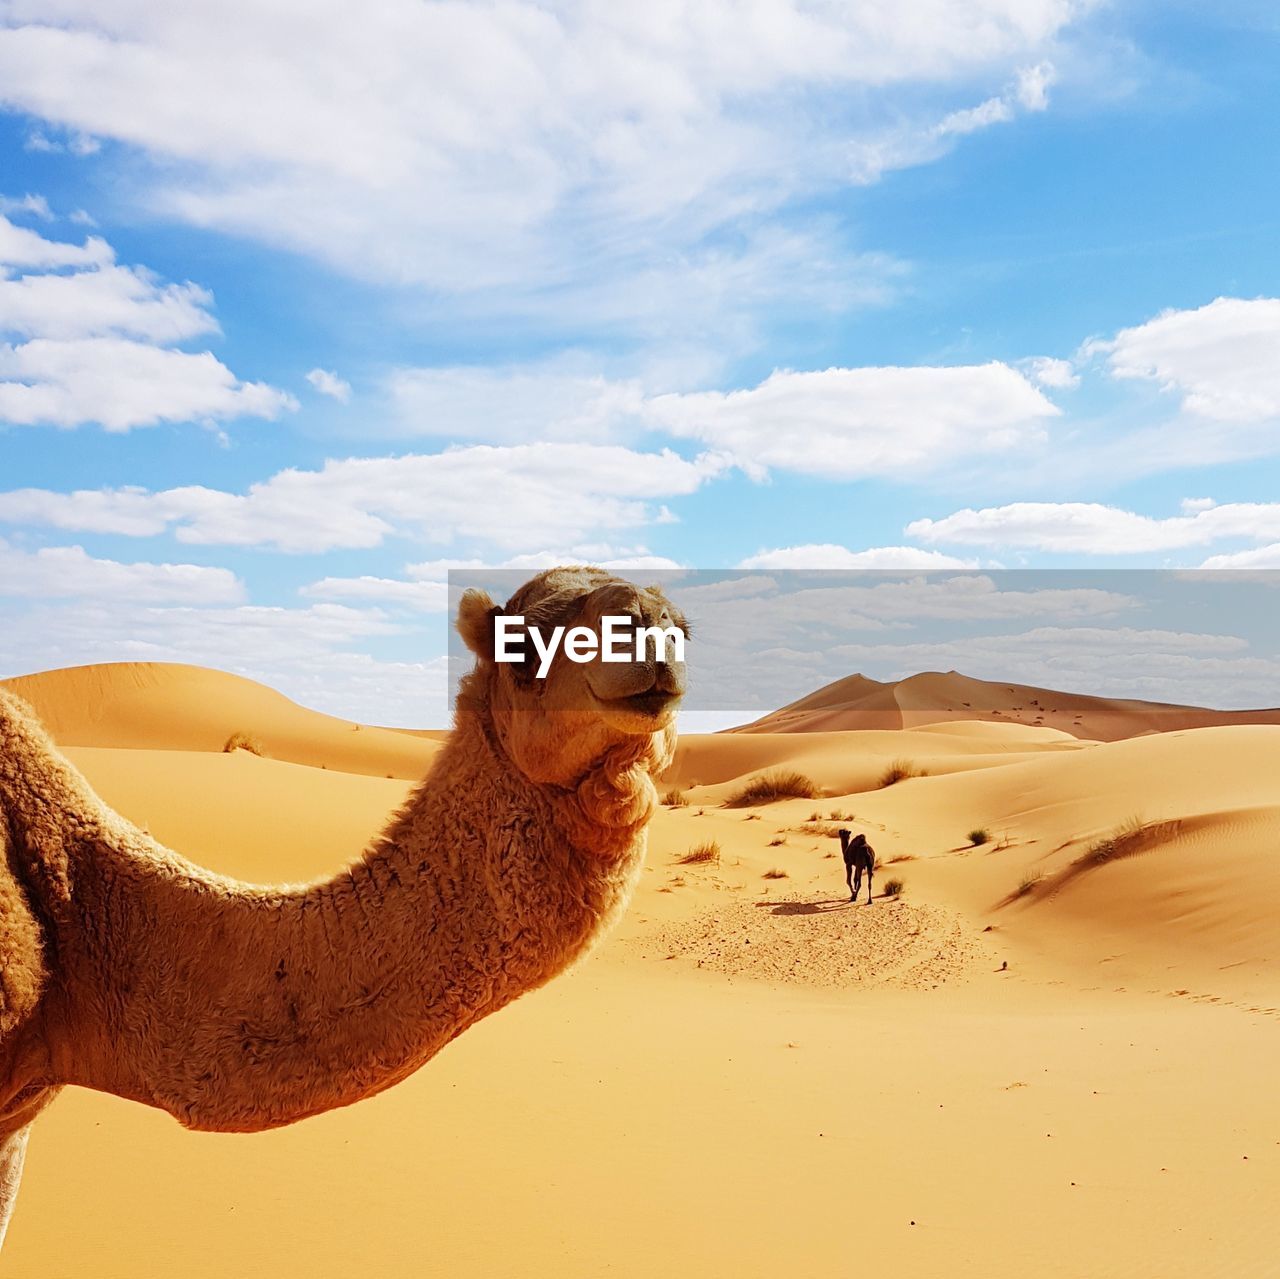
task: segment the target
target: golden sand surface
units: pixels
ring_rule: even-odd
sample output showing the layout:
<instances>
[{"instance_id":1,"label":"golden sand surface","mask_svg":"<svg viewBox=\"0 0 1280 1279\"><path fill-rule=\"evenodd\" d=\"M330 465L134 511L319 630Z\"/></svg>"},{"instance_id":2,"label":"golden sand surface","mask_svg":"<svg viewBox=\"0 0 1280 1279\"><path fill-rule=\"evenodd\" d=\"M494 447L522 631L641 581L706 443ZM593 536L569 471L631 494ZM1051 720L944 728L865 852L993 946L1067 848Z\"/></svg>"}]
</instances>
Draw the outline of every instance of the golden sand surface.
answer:
<instances>
[{"instance_id":1,"label":"golden sand surface","mask_svg":"<svg viewBox=\"0 0 1280 1279\"><path fill-rule=\"evenodd\" d=\"M687 801L658 811L637 896L615 934L579 968L470 1030L406 1083L366 1103L253 1137L187 1133L160 1111L72 1088L37 1123L3 1265L13 1279L402 1276L829 1276L1261 1276L1275 1273L1280 1147L1280 726L1240 724L1090 740L1065 727L959 719L904 728L689 736L663 785ZM190 858L232 875L271 883L320 876L356 854L427 766L441 739L349 724L299 708L268 689L215 672L138 664L51 673L17 682L106 801ZM724 805L745 778L779 766L809 775L822 795L743 808ZM848 902L836 830L864 832L880 857L873 904ZM263 754L221 749L234 731L255 736ZM926 774L879 785L892 762Z\"/></svg>"}]
</instances>

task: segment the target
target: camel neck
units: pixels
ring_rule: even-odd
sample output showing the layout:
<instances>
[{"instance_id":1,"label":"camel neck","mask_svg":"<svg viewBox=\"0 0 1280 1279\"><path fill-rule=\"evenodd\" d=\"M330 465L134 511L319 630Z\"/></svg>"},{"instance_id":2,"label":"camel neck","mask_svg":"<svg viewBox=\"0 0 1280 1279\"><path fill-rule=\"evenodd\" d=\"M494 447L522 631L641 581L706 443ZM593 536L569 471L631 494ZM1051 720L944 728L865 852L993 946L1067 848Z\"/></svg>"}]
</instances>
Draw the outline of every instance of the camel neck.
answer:
<instances>
[{"instance_id":1,"label":"camel neck","mask_svg":"<svg viewBox=\"0 0 1280 1279\"><path fill-rule=\"evenodd\" d=\"M585 952L624 905L643 853L643 825L603 856L582 845L569 792L546 790L499 764L479 718L463 716L428 777L363 856L331 878L299 889L269 889L238 883L196 868L118 820L107 847L77 860L67 929L59 929L60 962L75 969L67 988L67 1034L58 1082L77 1083L159 1106L194 1128L241 1132L275 1126L364 1098L405 1078L473 1022L549 979Z\"/></svg>"}]
</instances>

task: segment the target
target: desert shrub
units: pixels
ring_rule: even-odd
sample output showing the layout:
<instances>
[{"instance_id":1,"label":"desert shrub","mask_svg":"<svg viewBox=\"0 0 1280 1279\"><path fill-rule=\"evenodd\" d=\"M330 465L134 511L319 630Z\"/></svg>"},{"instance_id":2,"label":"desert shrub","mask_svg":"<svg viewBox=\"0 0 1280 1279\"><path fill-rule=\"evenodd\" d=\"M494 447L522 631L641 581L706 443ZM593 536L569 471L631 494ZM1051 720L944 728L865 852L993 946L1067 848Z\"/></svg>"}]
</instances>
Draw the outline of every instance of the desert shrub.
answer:
<instances>
[{"instance_id":1,"label":"desert shrub","mask_svg":"<svg viewBox=\"0 0 1280 1279\"><path fill-rule=\"evenodd\" d=\"M1018 897L1026 896L1034 890L1043 879L1043 872L1037 869L1028 869L1021 877L1014 895Z\"/></svg>"},{"instance_id":2,"label":"desert shrub","mask_svg":"<svg viewBox=\"0 0 1280 1279\"><path fill-rule=\"evenodd\" d=\"M829 819L836 822L843 821L851 821L855 820L856 816L852 811L846 812L838 809L831 811L828 815Z\"/></svg>"},{"instance_id":3,"label":"desert shrub","mask_svg":"<svg viewBox=\"0 0 1280 1279\"><path fill-rule=\"evenodd\" d=\"M662 805L668 807L687 807L690 802L686 791L676 788L670 788L663 795L661 801Z\"/></svg>"},{"instance_id":4,"label":"desert shrub","mask_svg":"<svg viewBox=\"0 0 1280 1279\"><path fill-rule=\"evenodd\" d=\"M778 847L786 844L787 840L785 836L778 836L771 840L768 845L770 847Z\"/></svg>"},{"instance_id":5,"label":"desert shrub","mask_svg":"<svg viewBox=\"0 0 1280 1279\"><path fill-rule=\"evenodd\" d=\"M764 872L763 877L771 880L775 880L789 877L789 873L784 869L775 867Z\"/></svg>"},{"instance_id":6,"label":"desert shrub","mask_svg":"<svg viewBox=\"0 0 1280 1279\"><path fill-rule=\"evenodd\" d=\"M879 783L881 789L895 784L900 781L925 775L922 770L918 769L910 760L903 758L893 760L881 776Z\"/></svg>"},{"instance_id":7,"label":"desert shrub","mask_svg":"<svg viewBox=\"0 0 1280 1279\"><path fill-rule=\"evenodd\" d=\"M700 864L709 864L718 865L721 857L721 850L717 841L709 840L695 846L676 859L677 864L685 865Z\"/></svg>"},{"instance_id":8,"label":"desert shrub","mask_svg":"<svg viewBox=\"0 0 1280 1279\"><path fill-rule=\"evenodd\" d=\"M750 778L724 802L726 807L742 807L768 803L791 798L815 798L821 793L815 783L805 775L795 770L771 770Z\"/></svg>"},{"instance_id":9,"label":"desert shrub","mask_svg":"<svg viewBox=\"0 0 1280 1279\"><path fill-rule=\"evenodd\" d=\"M897 898L901 896L905 888L905 884L901 879L895 878L891 878L885 882L882 892L885 897L892 898Z\"/></svg>"},{"instance_id":10,"label":"desert shrub","mask_svg":"<svg viewBox=\"0 0 1280 1279\"><path fill-rule=\"evenodd\" d=\"M1112 857L1123 850L1124 846L1131 841L1144 830L1146 824L1141 816L1135 814L1121 823L1091 846L1086 854L1086 860L1099 864L1106 862Z\"/></svg>"},{"instance_id":11,"label":"desert shrub","mask_svg":"<svg viewBox=\"0 0 1280 1279\"><path fill-rule=\"evenodd\" d=\"M976 828L968 832L967 838L972 846L981 846L987 843L990 839L990 832L984 828Z\"/></svg>"},{"instance_id":12,"label":"desert shrub","mask_svg":"<svg viewBox=\"0 0 1280 1279\"><path fill-rule=\"evenodd\" d=\"M223 753L231 753L237 750L245 750L257 756L263 756L265 752L259 739L249 734L242 732L235 732L227 739L223 747Z\"/></svg>"},{"instance_id":13,"label":"desert shrub","mask_svg":"<svg viewBox=\"0 0 1280 1279\"><path fill-rule=\"evenodd\" d=\"M795 828L797 833L813 836L836 838L841 828L837 825L817 820L810 820Z\"/></svg>"}]
</instances>

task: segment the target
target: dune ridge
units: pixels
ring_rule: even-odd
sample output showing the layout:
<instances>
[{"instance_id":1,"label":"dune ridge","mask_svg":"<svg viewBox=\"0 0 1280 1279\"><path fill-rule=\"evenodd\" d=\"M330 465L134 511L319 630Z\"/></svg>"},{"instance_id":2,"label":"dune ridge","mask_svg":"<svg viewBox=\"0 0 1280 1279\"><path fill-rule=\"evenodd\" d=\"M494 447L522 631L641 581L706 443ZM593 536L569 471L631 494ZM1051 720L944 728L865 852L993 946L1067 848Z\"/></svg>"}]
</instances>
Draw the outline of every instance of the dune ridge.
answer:
<instances>
[{"instance_id":1,"label":"dune ridge","mask_svg":"<svg viewBox=\"0 0 1280 1279\"><path fill-rule=\"evenodd\" d=\"M31 704L60 745L205 752L220 752L236 734L244 734L269 758L364 775L416 779L423 775L439 748L439 737L358 724L303 707L262 684L235 674L183 664L128 662L71 667L1 680L0 684Z\"/></svg>"},{"instance_id":2,"label":"dune ridge","mask_svg":"<svg viewBox=\"0 0 1280 1279\"><path fill-rule=\"evenodd\" d=\"M981 720L1055 728L1080 739L1112 741L1154 732L1243 724L1280 724L1280 709L1224 710L1123 698L1106 698L1019 684L976 679L956 672L922 672L897 681L879 682L859 674L839 679L749 724L725 731L733 733L788 733L883 729L896 730L958 720Z\"/></svg>"}]
</instances>

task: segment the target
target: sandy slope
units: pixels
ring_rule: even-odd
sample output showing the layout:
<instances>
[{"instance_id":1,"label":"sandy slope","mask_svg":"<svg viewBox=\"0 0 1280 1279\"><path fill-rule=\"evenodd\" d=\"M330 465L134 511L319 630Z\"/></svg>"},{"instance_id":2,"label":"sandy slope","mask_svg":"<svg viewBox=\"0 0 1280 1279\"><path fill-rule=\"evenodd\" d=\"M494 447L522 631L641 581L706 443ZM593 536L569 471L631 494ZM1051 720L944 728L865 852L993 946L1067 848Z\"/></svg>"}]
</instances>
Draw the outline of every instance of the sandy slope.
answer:
<instances>
[{"instance_id":1,"label":"sandy slope","mask_svg":"<svg viewBox=\"0 0 1280 1279\"><path fill-rule=\"evenodd\" d=\"M154 663L113 663L63 669L1 681L0 685L29 701L61 743L69 745L220 751L237 732L253 737L264 755L317 767L371 775L415 779L424 773L439 746L439 735L420 735L356 724L301 707L275 691L240 676L186 665Z\"/></svg>"},{"instance_id":2,"label":"sandy slope","mask_svg":"<svg viewBox=\"0 0 1280 1279\"><path fill-rule=\"evenodd\" d=\"M970 720L989 720L1001 723L1039 725L1056 728L1083 739L1111 741L1147 733L1173 731L1187 728L1245 724L1280 724L1280 709L1225 711L1128 699L1103 698L1024 685L981 680L954 672L922 672L899 681L882 683L858 674L838 680L733 732L742 733L786 733L908 728L928 724Z\"/></svg>"},{"instance_id":3,"label":"sandy slope","mask_svg":"<svg viewBox=\"0 0 1280 1279\"><path fill-rule=\"evenodd\" d=\"M1273 1082L1280 1023L1280 727L1229 727L1094 744L1046 728L955 722L901 732L725 735L685 740L673 774L693 801L658 813L640 889L616 936L578 971L472 1030L408 1083L368 1103L278 1132L246 1138L187 1134L158 1112L92 1094L69 1092L38 1125L4 1266L13 1277L383 1276L828 1275L879 1269L898 1275L1269 1275L1277 1241L1271 1206L1280 1187L1280 1105ZM107 799L182 851L222 870L263 881L324 873L355 852L407 790L368 767L337 771L163 742L161 714L144 749L81 745L70 752ZM866 832L885 863L875 883L903 879L904 899L849 906L834 834L841 823ZM739 779L777 763L807 771L830 793L746 810L718 806ZM927 764L930 775L876 789L886 759ZM125 730L134 704L123 697L96 719L100 742ZM1093 847L1135 814L1142 820L1099 859ZM681 864L689 849L715 842L718 862ZM270 727L274 699L242 708ZM992 839L975 848L965 836L981 825Z\"/></svg>"}]
</instances>

